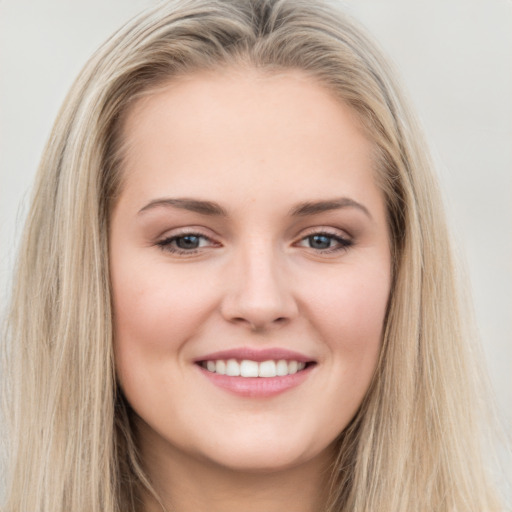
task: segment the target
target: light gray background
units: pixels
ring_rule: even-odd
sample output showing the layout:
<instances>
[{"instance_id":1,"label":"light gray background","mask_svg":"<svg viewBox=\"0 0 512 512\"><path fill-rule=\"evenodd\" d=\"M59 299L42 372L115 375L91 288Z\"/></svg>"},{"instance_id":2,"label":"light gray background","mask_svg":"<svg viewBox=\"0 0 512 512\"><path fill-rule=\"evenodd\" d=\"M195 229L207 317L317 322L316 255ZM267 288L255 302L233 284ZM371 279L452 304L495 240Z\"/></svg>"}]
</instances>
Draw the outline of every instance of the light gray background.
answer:
<instances>
[{"instance_id":1,"label":"light gray background","mask_svg":"<svg viewBox=\"0 0 512 512\"><path fill-rule=\"evenodd\" d=\"M512 65L512 2L508 0L345 0L344 6L368 27L394 61L427 133L439 171L454 235L468 268L473 289L478 323L501 413L510 426L512 422ZM0 0L0 298L4 298L26 207L28 194L42 149L58 109L75 76L98 45L125 21L143 8L156 3L151 0Z\"/></svg>"}]
</instances>

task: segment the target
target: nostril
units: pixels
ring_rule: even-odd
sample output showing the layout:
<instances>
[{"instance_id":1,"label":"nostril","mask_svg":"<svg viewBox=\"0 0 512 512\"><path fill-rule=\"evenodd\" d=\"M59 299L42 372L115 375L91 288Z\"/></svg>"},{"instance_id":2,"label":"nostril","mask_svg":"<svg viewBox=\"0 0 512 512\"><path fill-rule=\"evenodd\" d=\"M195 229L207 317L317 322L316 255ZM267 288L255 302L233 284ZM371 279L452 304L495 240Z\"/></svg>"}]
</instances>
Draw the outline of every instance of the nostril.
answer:
<instances>
[{"instance_id":1,"label":"nostril","mask_svg":"<svg viewBox=\"0 0 512 512\"><path fill-rule=\"evenodd\" d=\"M231 319L231 322L240 324L242 323L251 325L253 328L258 330L265 329L270 326L276 324L280 325L284 324L288 321L287 317L282 316L277 318L272 321L268 322L263 321L259 322L255 320L253 321L250 319L242 317L235 317Z\"/></svg>"}]
</instances>

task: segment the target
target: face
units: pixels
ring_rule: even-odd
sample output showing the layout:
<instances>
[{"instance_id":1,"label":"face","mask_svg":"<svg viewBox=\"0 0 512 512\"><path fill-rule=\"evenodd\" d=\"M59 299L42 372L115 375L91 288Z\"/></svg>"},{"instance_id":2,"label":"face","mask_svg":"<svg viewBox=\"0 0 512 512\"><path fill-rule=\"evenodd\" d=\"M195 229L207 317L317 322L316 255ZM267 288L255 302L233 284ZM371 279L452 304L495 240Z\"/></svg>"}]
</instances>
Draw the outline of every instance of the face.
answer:
<instances>
[{"instance_id":1,"label":"face","mask_svg":"<svg viewBox=\"0 0 512 512\"><path fill-rule=\"evenodd\" d=\"M370 145L352 111L311 79L292 71L275 76L233 71L215 74L198 74L175 82L138 102L129 111L123 131L127 149L123 170L123 186L111 218L110 257L114 307L115 355L119 382L137 417L139 435L154 447L155 453L175 455L238 470L264 471L295 467L331 452L334 440L354 416L368 388L376 366L390 286L390 252L384 198L376 183Z\"/></svg>"}]
</instances>

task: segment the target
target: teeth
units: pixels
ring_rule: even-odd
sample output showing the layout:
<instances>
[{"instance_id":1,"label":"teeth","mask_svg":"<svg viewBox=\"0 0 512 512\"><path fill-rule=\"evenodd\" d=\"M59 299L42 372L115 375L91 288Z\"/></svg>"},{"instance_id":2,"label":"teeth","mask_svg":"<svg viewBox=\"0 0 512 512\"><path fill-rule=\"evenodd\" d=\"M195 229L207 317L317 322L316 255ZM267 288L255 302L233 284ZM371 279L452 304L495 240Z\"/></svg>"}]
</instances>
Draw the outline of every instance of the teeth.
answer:
<instances>
[{"instance_id":1,"label":"teeth","mask_svg":"<svg viewBox=\"0 0 512 512\"><path fill-rule=\"evenodd\" d=\"M288 363L284 360L279 360L276 365L276 375L279 376L285 376L289 374L288 367Z\"/></svg>"},{"instance_id":2,"label":"teeth","mask_svg":"<svg viewBox=\"0 0 512 512\"><path fill-rule=\"evenodd\" d=\"M231 359L227 361L226 366L226 375L231 376L239 376L240 374L240 365L235 359Z\"/></svg>"},{"instance_id":3,"label":"teeth","mask_svg":"<svg viewBox=\"0 0 512 512\"><path fill-rule=\"evenodd\" d=\"M259 366L257 362L248 360L243 360L240 364L240 375L243 377L258 377L258 371L259 373L258 366Z\"/></svg>"},{"instance_id":4,"label":"teeth","mask_svg":"<svg viewBox=\"0 0 512 512\"><path fill-rule=\"evenodd\" d=\"M275 377L276 375L276 363L272 360L268 361L260 362L259 367L259 376L262 377Z\"/></svg>"},{"instance_id":5,"label":"teeth","mask_svg":"<svg viewBox=\"0 0 512 512\"><path fill-rule=\"evenodd\" d=\"M290 361L282 360L275 361L271 360L264 361L259 363L251 360L243 360L239 362L235 359L210 361L202 362L202 366L211 372L223 375L249 377L259 377L266 378L280 376L292 375L305 368L306 363L293 360Z\"/></svg>"},{"instance_id":6,"label":"teeth","mask_svg":"<svg viewBox=\"0 0 512 512\"><path fill-rule=\"evenodd\" d=\"M214 364L214 369L209 371L213 371L219 374L225 375L226 373L226 365L225 361L221 360L215 362L213 361L212 361Z\"/></svg>"}]
</instances>

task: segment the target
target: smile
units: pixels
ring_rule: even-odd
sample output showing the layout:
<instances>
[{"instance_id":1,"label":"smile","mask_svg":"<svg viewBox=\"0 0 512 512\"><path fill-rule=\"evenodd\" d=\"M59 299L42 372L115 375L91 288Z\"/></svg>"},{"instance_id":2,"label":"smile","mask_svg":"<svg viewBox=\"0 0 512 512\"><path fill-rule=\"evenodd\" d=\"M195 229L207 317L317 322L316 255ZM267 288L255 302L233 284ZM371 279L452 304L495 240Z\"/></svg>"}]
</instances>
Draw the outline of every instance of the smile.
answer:
<instances>
[{"instance_id":1,"label":"smile","mask_svg":"<svg viewBox=\"0 0 512 512\"><path fill-rule=\"evenodd\" d=\"M318 365L317 360L297 352L279 348L260 350L249 348L234 349L211 353L195 360L196 366L204 376L216 387L242 397L269 398L301 385L313 372Z\"/></svg>"},{"instance_id":2,"label":"smile","mask_svg":"<svg viewBox=\"0 0 512 512\"><path fill-rule=\"evenodd\" d=\"M269 360L260 362L252 360L246 359L239 361L235 359L230 359L226 360L221 359L204 361L200 363L202 367L213 373L235 377L255 378L254 377L266 378L281 377L295 374L305 369L307 363L294 360L287 361L283 359L277 360Z\"/></svg>"}]
</instances>

